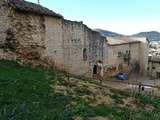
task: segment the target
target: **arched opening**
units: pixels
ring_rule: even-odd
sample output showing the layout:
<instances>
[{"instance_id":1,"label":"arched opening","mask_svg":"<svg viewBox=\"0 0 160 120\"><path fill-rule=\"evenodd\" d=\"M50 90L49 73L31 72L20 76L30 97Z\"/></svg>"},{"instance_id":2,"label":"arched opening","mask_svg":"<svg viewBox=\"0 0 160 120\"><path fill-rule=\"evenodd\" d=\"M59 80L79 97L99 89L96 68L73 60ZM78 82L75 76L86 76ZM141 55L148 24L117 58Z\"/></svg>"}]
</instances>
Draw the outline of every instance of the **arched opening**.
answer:
<instances>
[{"instance_id":1,"label":"arched opening","mask_svg":"<svg viewBox=\"0 0 160 120\"><path fill-rule=\"evenodd\" d=\"M87 51L86 47L83 51L83 61L86 61L87 59Z\"/></svg>"},{"instance_id":2,"label":"arched opening","mask_svg":"<svg viewBox=\"0 0 160 120\"><path fill-rule=\"evenodd\" d=\"M93 68L93 74L94 78L95 76L100 78L103 77L103 65L101 61L97 61Z\"/></svg>"},{"instance_id":3,"label":"arched opening","mask_svg":"<svg viewBox=\"0 0 160 120\"><path fill-rule=\"evenodd\" d=\"M97 65L94 65L93 71L93 75L97 74Z\"/></svg>"}]
</instances>

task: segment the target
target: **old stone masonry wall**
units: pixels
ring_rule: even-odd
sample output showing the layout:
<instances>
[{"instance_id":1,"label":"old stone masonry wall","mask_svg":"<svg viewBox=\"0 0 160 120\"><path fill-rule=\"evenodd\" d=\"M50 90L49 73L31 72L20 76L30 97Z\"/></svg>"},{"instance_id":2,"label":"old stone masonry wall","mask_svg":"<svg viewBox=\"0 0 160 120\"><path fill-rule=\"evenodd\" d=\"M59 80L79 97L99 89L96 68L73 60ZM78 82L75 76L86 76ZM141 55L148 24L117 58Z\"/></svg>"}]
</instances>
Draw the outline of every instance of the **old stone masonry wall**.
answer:
<instances>
[{"instance_id":1,"label":"old stone masonry wall","mask_svg":"<svg viewBox=\"0 0 160 120\"><path fill-rule=\"evenodd\" d=\"M5 0L1 0L0 3L0 59L14 59L14 55L12 51L9 50L9 52L6 48L7 40L7 38L11 38L12 36L9 31L7 31L9 25L7 20L8 12L8 7L6 7L6 2Z\"/></svg>"},{"instance_id":2,"label":"old stone masonry wall","mask_svg":"<svg viewBox=\"0 0 160 120\"><path fill-rule=\"evenodd\" d=\"M0 1L0 31L0 43L2 46L0 49L1 53L0 54L1 58L9 58L11 55L13 60L18 58L24 61L39 61L44 60L47 62L51 62L60 69L62 69L74 74L87 76L91 77L94 73L103 72L98 70L94 70L98 62L103 65L105 63L105 59L107 55L106 46L107 48L107 43L106 39L97 32L93 31L81 22L71 21L63 19L63 17L56 17L39 13L31 12L19 9L19 10L15 9L11 6L7 5L4 0ZM7 56L3 56L7 54Z\"/></svg>"},{"instance_id":3,"label":"old stone masonry wall","mask_svg":"<svg viewBox=\"0 0 160 120\"><path fill-rule=\"evenodd\" d=\"M37 60L41 57L41 55L43 52L45 48L44 44L45 38L44 40L45 28L44 21L44 17L40 15L38 16L33 13L24 13L20 11L10 10L9 16L8 16L10 27L14 32L15 38L14 44L16 49L15 50L18 56L16 57L20 58L24 58L32 60L32 59Z\"/></svg>"},{"instance_id":4,"label":"old stone masonry wall","mask_svg":"<svg viewBox=\"0 0 160 120\"><path fill-rule=\"evenodd\" d=\"M88 76L92 76L93 72L94 65L98 63L95 62L99 61L103 62L103 58L108 55L107 54L104 50L104 46L107 47L107 43L106 39L97 32L93 31L83 24L83 22L79 22L73 21L63 20L62 24L63 26L63 36L64 58L66 65L65 65L68 70L75 74L79 74L79 73L84 75L84 74Z\"/></svg>"}]
</instances>

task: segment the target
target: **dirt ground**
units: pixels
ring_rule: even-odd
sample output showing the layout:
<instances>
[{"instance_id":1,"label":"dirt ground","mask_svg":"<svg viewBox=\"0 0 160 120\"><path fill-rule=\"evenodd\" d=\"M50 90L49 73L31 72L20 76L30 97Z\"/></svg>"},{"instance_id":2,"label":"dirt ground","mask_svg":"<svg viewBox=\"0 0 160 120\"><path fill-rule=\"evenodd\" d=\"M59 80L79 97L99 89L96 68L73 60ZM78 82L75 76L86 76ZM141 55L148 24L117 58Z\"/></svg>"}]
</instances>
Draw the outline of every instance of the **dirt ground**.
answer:
<instances>
[{"instance_id":1,"label":"dirt ground","mask_svg":"<svg viewBox=\"0 0 160 120\"><path fill-rule=\"evenodd\" d=\"M124 80L124 81L116 79L117 78L113 78L106 80L104 80L103 83L110 87L118 89L125 90L129 89L129 90L133 89L137 91L139 90L139 85L132 85L127 83L134 83L138 84L140 83L142 84L154 86L154 85L156 86L160 86L160 79L151 79L148 77L139 77L137 81L136 78L131 78L128 80ZM148 92L152 92L156 95L159 95L160 97L160 88L156 88L152 87L148 90L152 90L150 91L146 91ZM141 87L143 87L142 85Z\"/></svg>"}]
</instances>

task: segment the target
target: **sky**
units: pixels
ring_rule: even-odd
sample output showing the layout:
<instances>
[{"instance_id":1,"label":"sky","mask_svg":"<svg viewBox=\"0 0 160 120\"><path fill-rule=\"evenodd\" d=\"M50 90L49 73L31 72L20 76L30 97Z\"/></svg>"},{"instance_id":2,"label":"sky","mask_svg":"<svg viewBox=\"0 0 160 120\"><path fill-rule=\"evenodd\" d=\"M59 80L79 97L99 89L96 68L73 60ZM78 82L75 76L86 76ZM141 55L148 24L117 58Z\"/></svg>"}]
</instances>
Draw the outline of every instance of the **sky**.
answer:
<instances>
[{"instance_id":1,"label":"sky","mask_svg":"<svg viewBox=\"0 0 160 120\"><path fill-rule=\"evenodd\" d=\"M73 21L81 21L90 28L92 29L99 28L105 30L107 30L121 34L128 35L137 34L135 33L141 32L156 31L160 32L160 0L39 0L41 5L48 8L54 12L57 13L61 14L64 18L65 19ZM30 2L37 3L37 0L25 0Z\"/></svg>"}]
</instances>

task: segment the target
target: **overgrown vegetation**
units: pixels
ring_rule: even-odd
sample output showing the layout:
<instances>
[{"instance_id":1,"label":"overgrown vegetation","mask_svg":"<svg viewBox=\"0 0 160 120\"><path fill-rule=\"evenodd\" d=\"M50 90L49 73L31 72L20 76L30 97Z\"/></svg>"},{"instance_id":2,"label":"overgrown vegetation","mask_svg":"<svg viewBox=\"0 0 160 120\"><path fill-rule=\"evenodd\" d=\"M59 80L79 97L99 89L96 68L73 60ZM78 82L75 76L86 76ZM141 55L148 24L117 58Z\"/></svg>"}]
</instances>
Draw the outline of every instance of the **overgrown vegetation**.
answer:
<instances>
[{"instance_id":1,"label":"overgrown vegetation","mask_svg":"<svg viewBox=\"0 0 160 120\"><path fill-rule=\"evenodd\" d=\"M33 67L31 63L21 66L15 61L4 60L0 60L0 119L3 120L68 120L75 119L79 117L85 120L89 119L91 120L97 116L102 116L112 120L130 120L130 105L134 105L134 109L132 115L132 120L150 120L148 119L156 120L160 120L160 113L159 115L160 107L160 98L142 95L136 95L133 102L126 99L130 99L130 92L119 91L108 88L100 89L88 86L92 84L97 85L99 84L91 80L87 79L72 78L71 82L78 80L89 85L81 85L73 83L68 83L64 80L68 78L59 71L55 72L55 69L51 68L44 68L40 66ZM55 73L58 75L55 78Z\"/></svg>"}]
</instances>

